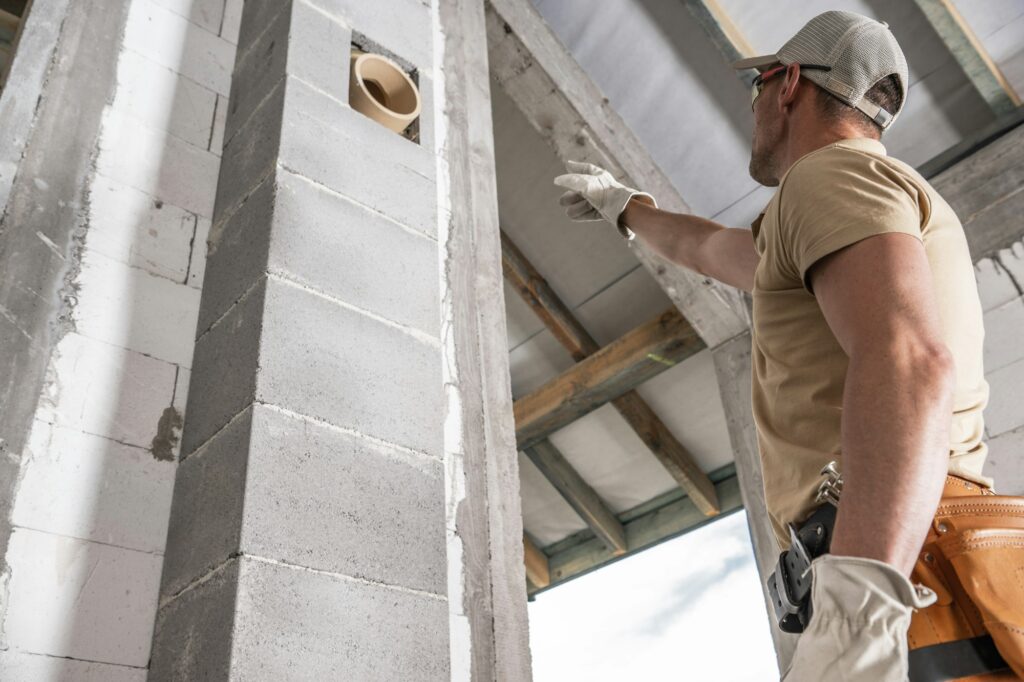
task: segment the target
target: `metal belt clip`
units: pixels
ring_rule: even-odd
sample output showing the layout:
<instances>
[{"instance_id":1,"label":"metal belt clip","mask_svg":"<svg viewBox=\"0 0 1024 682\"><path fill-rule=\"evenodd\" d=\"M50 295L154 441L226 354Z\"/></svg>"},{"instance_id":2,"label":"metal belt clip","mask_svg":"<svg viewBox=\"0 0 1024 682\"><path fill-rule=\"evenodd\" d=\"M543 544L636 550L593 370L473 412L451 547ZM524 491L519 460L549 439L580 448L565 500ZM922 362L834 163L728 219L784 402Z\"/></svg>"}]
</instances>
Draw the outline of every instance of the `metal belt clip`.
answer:
<instances>
[{"instance_id":1,"label":"metal belt clip","mask_svg":"<svg viewBox=\"0 0 1024 682\"><path fill-rule=\"evenodd\" d=\"M828 503L838 508L839 501L843 486L842 478L835 461L831 461L820 472L826 479L819 485L816 496L815 501L819 503Z\"/></svg>"}]
</instances>

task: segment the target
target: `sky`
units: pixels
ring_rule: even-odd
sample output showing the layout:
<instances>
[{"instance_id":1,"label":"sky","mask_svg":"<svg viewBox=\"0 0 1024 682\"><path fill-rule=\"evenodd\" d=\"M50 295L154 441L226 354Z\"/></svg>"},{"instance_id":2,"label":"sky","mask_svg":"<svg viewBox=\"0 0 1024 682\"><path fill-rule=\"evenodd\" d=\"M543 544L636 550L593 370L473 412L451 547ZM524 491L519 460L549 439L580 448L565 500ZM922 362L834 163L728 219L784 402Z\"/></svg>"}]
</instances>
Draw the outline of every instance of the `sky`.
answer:
<instances>
[{"instance_id":1,"label":"sky","mask_svg":"<svg viewBox=\"0 0 1024 682\"><path fill-rule=\"evenodd\" d=\"M574 682L688 680L732 682L779 679L767 618L744 515L742 511L538 595L529 605L530 635L534 682Z\"/></svg>"}]
</instances>

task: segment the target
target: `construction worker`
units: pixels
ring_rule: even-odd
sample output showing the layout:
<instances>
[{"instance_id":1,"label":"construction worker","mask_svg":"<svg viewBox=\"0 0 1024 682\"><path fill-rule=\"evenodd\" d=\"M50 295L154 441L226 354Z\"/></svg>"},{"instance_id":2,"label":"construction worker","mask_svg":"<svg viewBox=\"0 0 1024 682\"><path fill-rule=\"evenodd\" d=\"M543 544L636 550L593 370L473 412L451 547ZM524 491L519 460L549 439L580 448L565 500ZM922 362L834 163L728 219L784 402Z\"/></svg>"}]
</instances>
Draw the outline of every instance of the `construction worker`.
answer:
<instances>
[{"instance_id":1,"label":"construction worker","mask_svg":"<svg viewBox=\"0 0 1024 682\"><path fill-rule=\"evenodd\" d=\"M809 609L801 613L803 632L784 680L906 680L909 674L907 633L913 612L936 601L933 591L909 581L945 489L957 485L974 494L990 494L991 481L981 474L985 455L982 415L989 394L982 367L982 313L965 235L956 215L930 184L909 166L888 156L880 138L903 110L908 89L907 64L899 45L885 24L850 12L827 12L812 19L775 54L739 61L734 67L758 69L751 96L755 122L749 171L756 182L779 189L749 230L728 228L703 218L658 210L653 196L625 186L597 166L573 162L554 182L567 190L560 201L572 220L605 220L675 263L753 294L753 406L762 463L766 505L782 549L788 547L809 518L831 509L832 517L821 524L830 537L828 552L810 562ZM821 469L835 459L842 474L842 495L837 514L822 494ZM835 479L826 488L838 491Z\"/></svg>"}]
</instances>

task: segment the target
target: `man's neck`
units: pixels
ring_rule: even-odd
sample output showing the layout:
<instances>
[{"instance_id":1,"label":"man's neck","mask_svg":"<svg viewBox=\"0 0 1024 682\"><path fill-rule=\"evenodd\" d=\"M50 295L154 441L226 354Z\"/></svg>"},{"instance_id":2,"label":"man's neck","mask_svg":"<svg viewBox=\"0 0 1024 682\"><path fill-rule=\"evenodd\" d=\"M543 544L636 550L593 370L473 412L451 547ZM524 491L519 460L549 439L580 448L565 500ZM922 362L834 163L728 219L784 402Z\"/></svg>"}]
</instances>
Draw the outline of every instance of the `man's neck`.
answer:
<instances>
[{"instance_id":1,"label":"man's neck","mask_svg":"<svg viewBox=\"0 0 1024 682\"><path fill-rule=\"evenodd\" d=\"M801 132L789 136L784 148L782 178L794 163L804 156L817 150L845 139L858 138L874 139L864 134L862 130L854 126L842 123L828 126L813 125L819 121L813 121L811 126L802 129L798 126L794 126L792 130Z\"/></svg>"}]
</instances>

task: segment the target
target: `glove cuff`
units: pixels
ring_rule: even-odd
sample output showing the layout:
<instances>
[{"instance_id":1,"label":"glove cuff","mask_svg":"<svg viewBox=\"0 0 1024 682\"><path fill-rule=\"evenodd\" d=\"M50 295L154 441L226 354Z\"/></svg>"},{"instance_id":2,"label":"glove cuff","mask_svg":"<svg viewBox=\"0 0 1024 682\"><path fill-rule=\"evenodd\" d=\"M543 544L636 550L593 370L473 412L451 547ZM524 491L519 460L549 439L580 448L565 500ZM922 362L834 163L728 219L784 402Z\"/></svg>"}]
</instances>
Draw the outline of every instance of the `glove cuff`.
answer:
<instances>
[{"instance_id":1,"label":"glove cuff","mask_svg":"<svg viewBox=\"0 0 1024 682\"><path fill-rule=\"evenodd\" d=\"M638 191L632 191L623 203L621 208L618 212L614 224L622 237L628 241L633 240L636 235L631 229L622 222L622 216L629 201L634 198L638 198L644 202L656 208L658 208L655 198L649 193Z\"/></svg>"}]
</instances>

